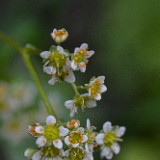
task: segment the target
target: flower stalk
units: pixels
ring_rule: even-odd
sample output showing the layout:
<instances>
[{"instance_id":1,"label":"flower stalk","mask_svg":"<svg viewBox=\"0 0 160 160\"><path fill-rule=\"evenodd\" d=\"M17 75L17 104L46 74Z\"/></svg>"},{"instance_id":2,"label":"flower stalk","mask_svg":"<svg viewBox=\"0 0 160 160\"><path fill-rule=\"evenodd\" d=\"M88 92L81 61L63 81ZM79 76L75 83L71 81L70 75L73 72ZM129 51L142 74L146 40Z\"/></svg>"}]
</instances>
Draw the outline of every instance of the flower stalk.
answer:
<instances>
[{"instance_id":1,"label":"flower stalk","mask_svg":"<svg viewBox=\"0 0 160 160\"><path fill-rule=\"evenodd\" d=\"M74 90L76 94L76 96L79 96L80 94L76 85L74 84L76 83L71 83L71 85Z\"/></svg>"},{"instance_id":2,"label":"flower stalk","mask_svg":"<svg viewBox=\"0 0 160 160\"><path fill-rule=\"evenodd\" d=\"M30 73L35 83L45 105L46 109L48 113L48 114L55 115L53 116L57 117L51 106L49 101L44 90L40 81L37 73L30 59L30 56L29 55L23 47L17 43L15 41L5 34L1 32L0 33L0 40L5 43L9 45L9 46L17 51L22 57L24 61L26 66Z\"/></svg>"}]
</instances>

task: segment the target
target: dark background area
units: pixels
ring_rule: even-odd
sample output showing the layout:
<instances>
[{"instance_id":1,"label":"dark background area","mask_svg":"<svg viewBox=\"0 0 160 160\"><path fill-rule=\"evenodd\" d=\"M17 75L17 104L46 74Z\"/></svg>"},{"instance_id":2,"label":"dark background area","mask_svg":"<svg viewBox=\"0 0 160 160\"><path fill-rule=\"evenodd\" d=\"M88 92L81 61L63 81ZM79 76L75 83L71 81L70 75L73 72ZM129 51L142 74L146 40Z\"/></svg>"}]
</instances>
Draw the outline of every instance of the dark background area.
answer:
<instances>
[{"instance_id":1,"label":"dark background area","mask_svg":"<svg viewBox=\"0 0 160 160\"><path fill-rule=\"evenodd\" d=\"M16 41L23 45L30 43L42 50L48 50L53 43L50 34L54 28L66 28L69 33L69 37L62 46L73 52L74 48L79 46L85 42L89 44L89 49L94 50L95 54L91 59L89 63L85 74L77 73L76 84L82 84L87 83L92 76L106 75L106 81L105 83L108 88L108 92L102 95L102 100L98 102L98 106L92 110L88 109L84 112L80 112L76 117L82 120L82 125L85 126L85 121L88 116L93 125L97 126L98 131L105 121L109 120L115 125L122 125L126 126L127 130L122 146L122 150L120 155L114 157L114 160L159 160L160 136L160 1L156 0L116 0L118 1L104 0L99 1L93 0L66 0L48 0L44 1L32 0L0 0L0 31L9 35ZM32 80L20 56L12 49L0 41L0 80L10 83L19 80L23 82L25 80ZM60 94L60 105L56 112L65 120L69 120L69 112L64 108L63 104L67 99L71 99L73 95L71 87L65 83L50 87L47 83L49 76L42 72L42 59L38 56L33 56L32 59L47 92L54 92L56 96ZM1 136L0 145L0 153L5 160L24 159L22 152L30 145L34 143L29 140L24 139L17 143L12 144L8 139ZM52 99L54 103L54 97Z\"/></svg>"}]
</instances>

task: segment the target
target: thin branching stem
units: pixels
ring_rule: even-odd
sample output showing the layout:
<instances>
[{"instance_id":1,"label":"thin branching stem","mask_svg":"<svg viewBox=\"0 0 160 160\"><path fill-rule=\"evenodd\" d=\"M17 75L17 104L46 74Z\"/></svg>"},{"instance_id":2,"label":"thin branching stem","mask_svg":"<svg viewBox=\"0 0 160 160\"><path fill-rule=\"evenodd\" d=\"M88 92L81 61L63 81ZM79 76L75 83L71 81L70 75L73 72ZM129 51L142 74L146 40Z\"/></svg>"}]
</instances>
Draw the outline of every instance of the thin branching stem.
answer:
<instances>
[{"instance_id":1,"label":"thin branching stem","mask_svg":"<svg viewBox=\"0 0 160 160\"><path fill-rule=\"evenodd\" d=\"M76 83L71 83L72 87L74 90L76 94L76 96L79 96L80 94L76 85L74 84Z\"/></svg>"},{"instance_id":2,"label":"thin branching stem","mask_svg":"<svg viewBox=\"0 0 160 160\"><path fill-rule=\"evenodd\" d=\"M57 117L50 103L44 90L44 88L43 88L38 75L30 59L30 55L26 52L25 48L24 48L19 44L15 42L15 41L5 34L1 32L0 33L0 40L7 44L18 52L22 57L26 66L30 73L34 81L41 96L48 114L55 115L53 116Z\"/></svg>"}]
</instances>

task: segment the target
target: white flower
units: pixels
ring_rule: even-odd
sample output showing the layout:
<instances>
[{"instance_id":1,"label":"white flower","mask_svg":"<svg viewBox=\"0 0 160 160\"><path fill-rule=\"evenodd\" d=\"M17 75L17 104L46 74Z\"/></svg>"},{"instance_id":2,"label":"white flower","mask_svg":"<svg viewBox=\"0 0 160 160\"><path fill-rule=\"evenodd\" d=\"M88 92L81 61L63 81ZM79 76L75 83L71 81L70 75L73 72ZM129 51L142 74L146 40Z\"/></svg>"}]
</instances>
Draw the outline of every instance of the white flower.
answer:
<instances>
[{"instance_id":1,"label":"white flower","mask_svg":"<svg viewBox=\"0 0 160 160\"><path fill-rule=\"evenodd\" d=\"M81 127L79 128L75 131L71 131L67 137L65 137L65 140L64 140L66 144L67 145L72 147L75 148L86 142L88 139L88 138L84 133L84 128Z\"/></svg>"},{"instance_id":2,"label":"white flower","mask_svg":"<svg viewBox=\"0 0 160 160\"><path fill-rule=\"evenodd\" d=\"M81 146L75 148L71 148L65 151L65 155L63 156L68 157L72 160L75 159L78 160L76 159L81 160L93 160L94 159L92 153L91 153L86 150Z\"/></svg>"},{"instance_id":3,"label":"white flower","mask_svg":"<svg viewBox=\"0 0 160 160\"><path fill-rule=\"evenodd\" d=\"M35 152L36 153L32 156L32 160L41 160L42 156L42 155L41 151L39 151Z\"/></svg>"},{"instance_id":4,"label":"white flower","mask_svg":"<svg viewBox=\"0 0 160 160\"><path fill-rule=\"evenodd\" d=\"M80 121L78 120L72 119L72 120L67 122L66 126L70 129L77 129L80 125Z\"/></svg>"},{"instance_id":5,"label":"white flower","mask_svg":"<svg viewBox=\"0 0 160 160\"><path fill-rule=\"evenodd\" d=\"M24 155L26 157L30 159L32 159L32 157L35 153L37 150L29 148L25 150Z\"/></svg>"},{"instance_id":6,"label":"white flower","mask_svg":"<svg viewBox=\"0 0 160 160\"><path fill-rule=\"evenodd\" d=\"M64 105L66 105L64 106L68 109L70 109L70 117L73 117L76 112L77 114L78 108L81 108L83 111L86 107L89 108L93 108L97 106L95 105L97 105L95 100L87 94L83 94L79 96L78 96L72 100L67 100Z\"/></svg>"},{"instance_id":7,"label":"white flower","mask_svg":"<svg viewBox=\"0 0 160 160\"><path fill-rule=\"evenodd\" d=\"M87 152L93 153L95 142L94 143L95 138L95 134L96 134L93 130L97 129L93 126L91 126L90 121L91 120L87 119L86 126L86 134L88 138L88 139L85 145L85 150L86 148Z\"/></svg>"},{"instance_id":8,"label":"white flower","mask_svg":"<svg viewBox=\"0 0 160 160\"><path fill-rule=\"evenodd\" d=\"M42 149L37 150L31 149L27 149L24 154L25 156L26 157L32 160L62 160L63 153L64 151L60 149L56 148L52 145L51 146L47 146L40 148Z\"/></svg>"},{"instance_id":9,"label":"white flower","mask_svg":"<svg viewBox=\"0 0 160 160\"><path fill-rule=\"evenodd\" d=\"M52 72L54 73L57 67L58 68L63 67L66 63L66 58L68 55L68 53L64 51L66 50L62 49L64 48L60 46L52 46L50 50L51 51L44 51L40 53L41 58L42 58L47 61L46 62L44 65L45 66L51 66L52 68Z\"/></svg>"},{"instance_id":10,"label":"white flower","mask_svg":"<svg viewBox=\"0 0 160 160\"><path fill-rule=\"evenodd\" d=\"M63 81L63 80L69 83L74 83L75 79L75 77L71 68L71 62L70 62L68 57L68 53L64 51L64 49L60 46L52 46L50 50L51 51L45 51L40 54L40 56L46 60L46 63L44 64L43 71L50 75L52 75L52 78L47 82L51 85L55 85L54 84L59 81Z\"/></svg>"},{"instance_id":11,"label":"white flower","mask_svg":"<svg viewBox=\"0 0 160 160\"><path fill-rule=\"evenodd\" d=\"M61 70L61 74L57 75L59 74L52 74L52 73L51 69L50 72L51 73L47 72L52 75L52 77L48 82L48 84L53 85L57 82L65 80L63 81L65 81L69 83L74 83L75 81L75 77L73 71L71 70L70 69L68 66L64 66Z\"/></svg>"},{"instance_id":12,"label":"white flower","mask_svg":"<svg viewBox=\"0 0 160 160\"><path fill-rule=\"evenodd\" d=\"M29 127L29 133L34 136L37 137L38 137L36 141L36 144L40 147L46 146L47 142L52 142L53 146L59 149L61 149L63 146L63 142L62 144L61 137L62 137L66 136L69 132L70 131L66 128L62 126L59 126L57 125L55 117L50 115L46 119L46 125L44 126L42 126L38 124L34 125Z\"/></svg>"},{"instance_id":13,"label":"white flower","mask_svg":"<svg viewBox=\"0 0 160 160\"><path fill-rule=\"evenodd\" d=\"M89 147L87 143L85 146L85 149L86 155L84 159L85 160L94 160L93 153L93 147L91 150L91 146Z\"/></svg>"},{"instance_id":14,"label":"white flower","mask_svg":"<svg viewBox=\"0 0 160 160\"><path fill-rule=\"evenodd\" d=\"M88 108L93 108L97 106L96 100L91 97L88 93L83 94L81 96L83 97L84 101L84 105Z\"/></svg>"},{"instance_id":15,"label":"white flower","mask_svg":"<svg viewBox=\"0 0 160 160\"><path fill-rule=\"evenodd\" d=\"M57 29L53 29L53 33L52 31L51 36L55 42L59 44L60 43L64 42L68 37L69 34L68 33L66 29L63 28L58 30Z\"/></svg>"},{"instance_id":16,"label":"white flower","mask_svg":"<svg viewBox=\"0 0 160 160\"><path fill-rule=\"evenodd\" d=\"M103 126L103 133L99 133L96 137L95 140L97 144L101 146L101 155L102 159L104 157L107 159L112 159L113 155L113 153L118 154L119 154L120 150L120 147L118 143L116 142L121 141L120 137L124 135L126 129L124 128L126 127L117 127L119 126L113 127L112 124L109 122L105 122Z\"/></svg>"},{"instance_id":17,"label":"white flower","mask_svg":"<svg viewBox=\"0 0 160 160\"><path fill-rule=\"evenodd\" d=\"M88 58L90 58L94 53L94 51L90 50L92 51L88 51L88 44L84 43L78 48L79 47L75 48L74 52L74 56L72 62L71 61L71 66L73 70L79 70L79 68L81 72L85 72L86 70L86 65L88 62Z\"/></svg>"},{"instance_id":18,"label":"white flower","mask_svg":"<svg viewBox=\"0 0 160 160\"><path fill-rule=\"evenodd\" d=\"M89 94L92 98L96 100L100 100L101 98L101 93L103 93L107 91L107 87L103 84L105 79L105 76L100 76L98 77L93 79L92 81L92 78L89 84Z\"/></svg>"},{"instance_id":19,"label":"white flower","mask_svg":"<svg viewBox=\"0 0 160 160\"><path fill-rule=\"evenodd\" d=\"M64 105L66 105L64 106L68 109L70 109L70 117L73 117L74 115L77 111L78 107L75 105L74 100L67 100Z\"/></svg>"}]
</instances>

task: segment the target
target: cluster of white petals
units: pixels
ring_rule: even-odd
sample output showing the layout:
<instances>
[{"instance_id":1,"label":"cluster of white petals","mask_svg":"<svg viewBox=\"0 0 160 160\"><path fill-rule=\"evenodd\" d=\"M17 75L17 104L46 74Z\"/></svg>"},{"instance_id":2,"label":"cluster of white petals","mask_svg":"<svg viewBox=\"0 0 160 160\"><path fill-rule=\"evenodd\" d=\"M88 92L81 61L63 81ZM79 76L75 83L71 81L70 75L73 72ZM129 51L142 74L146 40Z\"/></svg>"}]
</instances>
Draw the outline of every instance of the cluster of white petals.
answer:
<instances>
[{"instance_id":1,"label":"cluster of white petals","mask_svg":"<svg viewBox=\"0 0 160 160\"><path fill-rule=\"evenodd\" d=\"M80 70L81 72L85 72L86 70L86 64L88 63L88 59L96 52L92 51L94 50L88 51L88 44L84 43L78 48L77 46L74 51L74 55L71 63L71 66L73 70Z\"/></svg>"},{"instance_id":2,"label":"cluster of white petals","mask_svg":"<svg viewBox=\"0 0 160 160\"><path fill-rule=\"evenodd\" d=\"M65 101L64 105L65 105L66 108L70 110L70 117L73 117L75 113L79 112L78 111L78 108L82 108L83 111L85 107L89 108L93 108L97 106L97 105L96 101L101 99L101 94L107 91L107 87L104 84L105 76L99 76L96 78L92 78L89 83L85 85L88 92L89 93L82 94L78 96L74 97L74 99L73 100L69 100Z\"/></svg>"},{"instance_id":3,"label":"cluster of white petals","mask_svg":"<svg viewBox=\"0 0 160 160\"><path fill-rule=\"evenodd\" d=\"M73 83L75 81L75 77L72 70L70 66L70 62L68 58L68 53L64 51L64 49L60 46L54 46L54 51L53 49L50 51L44 51L40 53L40 55L45 61L45 63L43 67L43 71L48 74L52 76L52 78L47 82L51 85L54 85L56 82L64 80L65 81L69 83Z\"/></svg>"},{"instance_id":4,"label":"cluster of white petals","mask_svg":"<svg viewBox=\"0 0 160 160\"><path fill-rule=\"evenodd\" d=\"M84 43L79 47L76 47L73 54L68 51L67 51L60 46L51 46L50 50L48 51L44 51L40 53L41 59L42 57L45 62L45 63L43 67L43 71L52 76L48 83L53 86L56 82L61 81L65 81L69 83L74 83L75 81L75 77L73 73L73 71L78 70L82 71L80 72L85 72L86 70L86 66L88 62L88 59L94 54L94 50L88 51L88 44ZM57 44L59 44L67 39L68 35L68 33L65 28L58 30L57 29L53 29L53 31L51 34L52 37Z\"/></svg>"},{"instance_id":5,"label":"cluster of white petals","mask_svg":"<svg viewBox=\"0 0 160 160\"><path fill-rule=\"evenodd\" d=\"M36 141L36 145L37 143L38 147L42 147L46 145L48 143L46 142L51 143L55 146L53 147L55 147L59 149L62 149L63 145L62 141L61 139L68 134L69 130L66 128L62 126L57 126L55 117L50 115L46 119L46 124L45 126L37 124L32 126L29 126L29 133L34 136L37 137L38 137ZM51 132L53 133L50 133Z\"/></svg>"},{"instance_id":6,"label":"cluster of white petals","mask_svg":"<svg viewBox=\"0 0 160 160\"><path fill-rule=\"evenodd\" d=\"M72 100L67 100L64 104L66 108L70 110L70 117L73 117L75 113L78 113L78 108L82 108L82 110L87 107L88 108L92 108L96 107L97 104L95 100L90 97L89 94L85 93L87 94L83 94L77 97L76 97Z\"/></svg>"},{"instance_id":7,"label":"cluster of white petals","mask_svg":"<svg viewBox=\"0 0 160 160\"><path fill-rule=\"evenodd\" d=\"M105 124L104 122L103 128L103 132L98 134L95 139L97 144L101 146L101 158L105 157L107 159L112 159L113 155L113 153L118 154L119 154L120 150L120 145L117 143L120 141L122 141L121 136L123 136L125 132L126 128L124 127L114 126L116 127L112 126L111 122L106 122Z\"/></svg>"},{"instance_id":8,"label":"cluster of white petals","mask_svg":"<svg viewBox=\"0 0 160 160\"><path fill-rule=\"evenodd\" d=\"M36 141L37 149L27 149L24 154L29 160L61 160L65 159L72 160L94 160L93 154L96 149L100 149L100 158L112 159L114 154L119 154L120 150L120 146L118 142L122 141L121 137L125 134L126 127L112 126L111 122L105 122L103 126L103 130L99 132L95 131L96 127L90 125L90 119L87 119L86 128L80 126L80 121L75 119L70 120L66 123L62 123L61 121L57 121L55 117L50 115L46 118L46 122L43 126L36 122L34 125L29 126L29 134L36 137ZM58 45L56 46L51 46L50 50L48 51L41 52L40 55L43 59L44 62L43 71L52 77L48 82L50 85L54 85L57 82L61 82L65 81L71 84L75 92L75 96L71 100L67 100L64 104L66 108L70 110L70 117L72 117L78 112L78 108L81 108L83 110L86 108L93 108L97 106L97 101L101 100L101 94L107 91L107 88L104 83L105 79L105 76L94 77L88 82L90 83L80 86L76 86L75 82L76 78L75 79L74 71L85 72L89 59L95 52L92 50L88 50L88 44L82 42L81 46L74 49L74 53L71 53L67 50L59 45L68 38L68 32L64 28L59 30L54 29L51 35L53 39Z\"/></svg>"},{"instance_id":9,"label":"cluster of white petals","mask_svg":"<svg viewBox=\"0 0 160 160\"><path fill-rule=\"evenodd\" d=\"M94 79L90 81L89 86L89 94L92 98L96 100L100 100L101 98L101 93L103 93L107 91L107 88L104 84L105 76L100 76L96 78L94 78Z\"/></svg>"},{"instance_id":10,"label":"cluster of white petals","mask_svg":"<svg viewBox=\"0 0 160 160\"><path fill-rule=\"evenodd\" d=\"M38 122L29 127L29 133L33 136L37 138L36 142L37 146L37 149L27 149L24 154L28 159L35 160L61 160L67 157L71 160L94 160L93 153L99 146L101 150L101 158L105 157L107 159L112 159L113 153L118 154L120 151L120 147L118 143L120 141L122 141L121 136L123 136L125 132L125 127L112 126L110 122L105 122L103 126L103 130L99 133L95 132L95 127L90 125L90 121L88 118L86 123L86 127L84 128L80 126L80 121L75 119L70 120L66 124L60 125L56 120L54 116L51 115L46 118L46 124L41 126Z\"/></svg>"},{"instance_id":11,"label":"cluster of white petals","mask_svg":"<svg viewBox=\"0 0 160 160\"><path fill-rule=\"evenodd\" d=\"M51 36L55 42L59 44L60 43L64 42L68 37L69 35L66 29L63 28L58 30L57 29L53 29L53 33L52 31Z\"/></svg>"}]
</instances>

